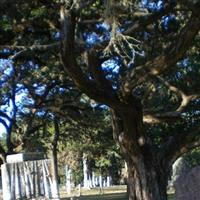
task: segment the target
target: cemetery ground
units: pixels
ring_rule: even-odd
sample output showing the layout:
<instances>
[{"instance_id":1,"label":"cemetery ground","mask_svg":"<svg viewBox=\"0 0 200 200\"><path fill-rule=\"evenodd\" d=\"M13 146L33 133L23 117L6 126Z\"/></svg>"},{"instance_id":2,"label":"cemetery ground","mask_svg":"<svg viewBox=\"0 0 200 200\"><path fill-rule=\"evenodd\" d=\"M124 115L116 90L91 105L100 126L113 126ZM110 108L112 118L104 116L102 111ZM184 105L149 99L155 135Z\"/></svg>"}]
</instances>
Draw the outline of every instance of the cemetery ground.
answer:
<instances>
[{"instance_id":1,"label":"cemetery ground","mask_svg":"<svg viewBox=\"0 0 200 200\"><path fill-rule=\"evenodd\" d=\"M128 200L128 197L126 191L126 186L122 185L120 187L120 185L118 186L114 186L106 188L103 188L103 192L102 190L101 192L99 188L95 188L87 190L81 189L81 195L76 192L78 191L73 191L71 195L67 195L65 191L63 190L61 190L61 200ZM173 196L175 195L171 194L168 194L168 200L174 200Z\"/></svg>"},{"instance_id":2,"label":"cemetery ground","mask_svg":"<svg viewBox=\"0 0 200 200\"><path fill-rule=\"evenodd\" d=\"M97 195L93 195L77 197L65 198L60 198L63 200L128 200L127 194L125 193L120 193L118 194L111 194ZM169 195L168 198L168 200L174 200L173 195Z\"/></svg>"}]
</instances>

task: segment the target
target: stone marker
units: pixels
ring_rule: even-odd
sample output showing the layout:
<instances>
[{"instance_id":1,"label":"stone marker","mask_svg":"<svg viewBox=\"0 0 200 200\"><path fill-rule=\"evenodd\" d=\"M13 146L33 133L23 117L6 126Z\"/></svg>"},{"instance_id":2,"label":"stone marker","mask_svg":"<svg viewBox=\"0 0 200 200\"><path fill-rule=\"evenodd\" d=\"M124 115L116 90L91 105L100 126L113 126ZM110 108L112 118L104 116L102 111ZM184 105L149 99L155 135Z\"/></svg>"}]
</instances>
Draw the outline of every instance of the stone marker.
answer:
<instances>
[{"instance_id":1,"label":"stone marker","mask_svg":"<svg viewBox=\"0 0 200 200\"><path fill-rule=\"evenodd\" d=\"M171 178L168 182L168 190L174 191L174 186L177 179L183 174L184 174L188 173L191 169L191 168L184 158L182 157L181 157L177 159L174 163L172 167L172 173Z\"/></svg>"},{"instance_id":2,"label":"stone marker","mask_svg":"<svg viewBox=\"0 0 200 200\"><path fill-rule=\"evenodd\" d=\"M31 152L29 153L21 153L9 155L6 158L6 162L9 163L13 163L27 161L37 160L41 160L44 159L44 154L39 152Z\"/></svg>"},{"instance_id":3,"label":"stone marker","mask_svg":"<svg viewBox=\"0 0 200 200\"><path fill-rule=\"evenodd\" d=\"M65 170L66 176L65 174L66 178L66 188L67 194L71 194L72 186L72 171L68 165L65 166Z\"/></svg>"},{"instance_id":4,"label":"stone marker","mask_svg":"<svg viewBox=\"0 0 200 200\"><path fill-rule=\"evenodd\" d=\"M175 185L175 199L178 200L200 200L200 166L199 166L192 169L187 173L183 174L176 180Z\"/></svg>"},{"instance_id":5,"label":"stone marker","mask_svg":"<svg viewBox=\"0 0 200 200\"><path fill-rule=\"evenodd\" d=\"M45 159L40 159L45 157L41 154L35 153L24 153L20 154L10 155L7 158L8 163L1 165L2 177L3 200L27 199L50 199L59 200L59 193L58 189L57 184L53 179L52 172L52 164L51 160Z\"/></svg>"}]
</instances>

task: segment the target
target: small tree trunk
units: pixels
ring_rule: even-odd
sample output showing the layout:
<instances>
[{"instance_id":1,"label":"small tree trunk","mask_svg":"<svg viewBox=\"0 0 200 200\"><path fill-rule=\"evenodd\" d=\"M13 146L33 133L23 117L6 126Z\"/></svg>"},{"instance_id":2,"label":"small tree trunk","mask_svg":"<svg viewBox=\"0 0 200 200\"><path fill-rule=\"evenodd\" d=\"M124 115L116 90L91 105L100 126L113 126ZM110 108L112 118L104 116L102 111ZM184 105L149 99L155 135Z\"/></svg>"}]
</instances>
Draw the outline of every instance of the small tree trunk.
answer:
<instances>
[{"instance_id":1,"label":"small tree trunk","mask_svg":"<svg viewBox=\"0 0 200 200\"><path fill-rule=\"evenodd\" d=\"M58 165L57 152L58 154L57 150L58 152L57 146L58 148L58 142L60 134L59 125L59 121L57 117L55 117L54 120L54 127L55 133L54 131L54 136L52 144L52 155L54 170L54 175L57 182L58 182Z\"/></svg>"},{"instance_id":2,"label":"small tree trunk","mask_svg":"<svg viewBox=\"0 0 200 200\"><path fill-rule=\"evenodd\" d=\"M57 150L59 137L60 133L59 126L59 121L57 117L55 115L54 120L54 130L55 128L54 136L52 144L52 174L53 172L52 176L54 187L57 190L55 191L51 191L55 193L51 195L57 198L55 199L60 199L58 198L59 196L58 179L58 167Z\"/></svg>"}]
</instances>

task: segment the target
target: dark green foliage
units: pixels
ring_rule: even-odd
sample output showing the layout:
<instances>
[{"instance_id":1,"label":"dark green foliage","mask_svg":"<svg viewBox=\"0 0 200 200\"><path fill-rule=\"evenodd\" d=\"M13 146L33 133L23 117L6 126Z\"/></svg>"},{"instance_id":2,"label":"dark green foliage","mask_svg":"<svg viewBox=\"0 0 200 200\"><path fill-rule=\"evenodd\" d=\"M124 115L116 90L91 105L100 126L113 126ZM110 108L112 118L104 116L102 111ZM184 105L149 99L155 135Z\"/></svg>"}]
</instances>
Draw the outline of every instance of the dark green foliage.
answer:
<instances>
[{"instance_id":1,"label":"dark green foliage","mask_svg":"<svg viewBox=\"0 0 200 200\"><path fill-rule=\"evenodd\" d=\"M193 150L185 155L184 158L191 168L194 167L199 166L200 164L200 152L199 148L197 148Z\"/></svg>"},{"instance_id":2,"label":"dark green foliage","mask_svg":"<svg viewBox=\"0 0 200 200\"><path fill-rule=\"evenodd\" d=\"M7 142L8 149L17 152L24 150L41 150L48 154L56 147L61 167L67 164L71 166L75 173L75 179L77 183L83 178L80 170L83 153L86 154L91 168L96 171L105 175L113 168L112 172L117 179L120 174L118 169L122 166L119 148L112 139L113 135L128 163L129 169L141 183L140 192L134 186L134 180L130 180L133 196L140 194L147 195L150 190L160 191L159 195L164 196L164 188L152 189L151 184L157 176L151 177L159 171L159 175L163 175L154 186L167 185L164 181L174 160L178 157L199 145L199 90L200 86L199 33L199 1L177 1L177 5L171 1L163 1L162 5L155 7L156 2L147 2L123 0L65 1L45 1L41 0L29 1L21 1L10 0L0 2L0 58L13 61L13 71L5 81L0 83L0 106L9 104L10 99L14 105L14 114L11 119L12 125L9 131ZM59 136L57 137L53 121L55 117L59 119ZM19 93L25 94L19 106L14 104ZM0 116L4 120L6 111L1 108L3 112ZM1 75L5 74L5 69L1 69ZM112 121L108 110L112 111ZM148 187L148 192L142 189ZM144 173L144 178L139 176ZM96 102L102 102L102 106ZM190 163L196 163L192 159ZM113 129L111 130L111 120ZM141 182L143 178L147 180ZM142 186L143 182L147 185Z\"/></svg>"}]
</instances>

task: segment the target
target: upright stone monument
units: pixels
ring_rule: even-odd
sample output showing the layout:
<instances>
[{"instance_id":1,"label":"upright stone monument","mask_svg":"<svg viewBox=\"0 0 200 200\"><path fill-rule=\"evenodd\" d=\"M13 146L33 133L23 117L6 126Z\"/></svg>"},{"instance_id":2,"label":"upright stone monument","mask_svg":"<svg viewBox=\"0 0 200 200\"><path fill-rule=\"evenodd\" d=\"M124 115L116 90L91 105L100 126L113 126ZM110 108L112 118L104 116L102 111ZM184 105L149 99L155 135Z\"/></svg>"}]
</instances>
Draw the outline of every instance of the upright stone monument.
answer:
<instances>
[{"instance_id":1,"label":"upright stone monument","mask_svg":"<svg viewBox=\"0 0 200 200\"><path fill-rule=\"evenodd\" d=\"M174 190L174 186L177 179L183 174L184 174L188 173L191 169L191 168L184 158L182 157L181 157L177 159L174 163L172 167L172 173L171 178L168 182L168 189L172 191Z\"/></svg>"},{"instance_id":2,"label":"upright stone monument","mask_svg":"<svg viewBox=\"0 0 200 200\"><path fill-rule=\"evenodd\" d=\"M59 200L59 193L58 189L57 184L53 178L52 171L52 163L49 159L44 159L44 155L40 153L21 153L19 154L11 155L7 156L7 163L2 165L1 164L2 178L3 200L31 199L50 199Z\"/></svg>"},{"instance_id":3,"label":"upright stone monument","mask_svg":"<svg viewBox=\"0 0 200 200\"><path fill-rule=\"evenodd\" d=\"M83 156L83 177L84 175L83 183L83 187L89 189L90 187L89 180L88 169L87 162L87 158L84 154Z\"/></svg>"},{"instance_id":4,"label":"upright stone monument","mask_svg":"<svg viewBox=\"0 0 200 200\"><path fill-rule=\"evenodd\" d=\"M183 174L176 180L175 185L175 199L178 200L200 200L200 166L199 166L192 169L188 172L184 174Z\"/></svg>"},{"instance_id":5,"label":"upright stone monument","mask_svg":"<svg viewBox=\"0 0 200 200\"><path fill-rule=\"evenodd\" d=\"M65 170L66 176L65 174L66 178L66 188L67 194L71 194L72 186L72 171L68 165L65 166Z\"/></svg>"}]
</instances>

